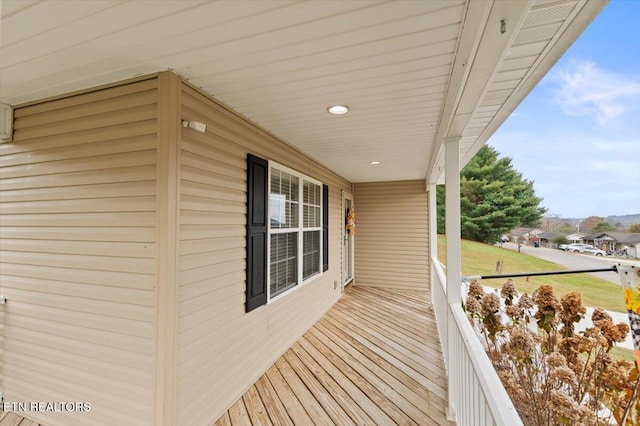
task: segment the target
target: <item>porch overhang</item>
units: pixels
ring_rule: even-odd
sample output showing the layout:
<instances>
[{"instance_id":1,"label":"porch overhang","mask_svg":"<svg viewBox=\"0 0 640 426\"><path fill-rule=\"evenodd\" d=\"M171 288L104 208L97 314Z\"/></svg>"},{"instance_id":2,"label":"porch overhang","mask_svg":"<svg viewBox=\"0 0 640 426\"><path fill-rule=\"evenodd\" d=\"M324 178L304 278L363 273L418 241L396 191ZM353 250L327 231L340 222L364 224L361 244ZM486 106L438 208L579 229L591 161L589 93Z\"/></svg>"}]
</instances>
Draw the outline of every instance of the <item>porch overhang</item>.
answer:
<instances>
[{"instance_id":1,"label":"porch overhang","mask_svg":"<svg viewBox=\"0 0 640 426\"><path fill-rule=\"evenodd\" d=\"M423 2L405 1L392 2L170 1L38 2L2 0L0 103L16 106L140 75L171 69L255 123L352 182L424 179L431 183L442 181L444 167L443 144L447 137L460 137L460 164L464 166L603 7L606 2L581 0L489 1L452 0ZM325 109L334 104L346 104L352 109L346 116L331 116Z\"/></svg>"},{"instance_id":2,"label":"porch overhang","mask_svg":"<svg viewBox=\"0 0 640 426\"><path fill-rule=\"evenodd\" d=\"M429 196L431 271L432 285L438 286L433 298L449 376L449 416L459 410L458 424L466 424L464 404L452 398L455 387L486 387L487 412L502 414L492 419L515 418L514 413L500 413L500 399L491 391L500 386L479 375L479 385L468 386L461 370L485 371L479 363L481 349L471 347L460 318L459 170L464 166L607 3L589 0L492 0L292 2L288 1L155 1L47 2L3 0L1 4L0 73L0 104L19 106L169 69L259 126L254 132L266 131L353 183L385 181L425 180L430 193L447 176L447 249L449 262L445 277L435 258L435 197ZM337 104L348 105L352 111L342 116L330 116L326 107ZM466 355L464 369L453 356Z\"/></svg>"}]
</instances>

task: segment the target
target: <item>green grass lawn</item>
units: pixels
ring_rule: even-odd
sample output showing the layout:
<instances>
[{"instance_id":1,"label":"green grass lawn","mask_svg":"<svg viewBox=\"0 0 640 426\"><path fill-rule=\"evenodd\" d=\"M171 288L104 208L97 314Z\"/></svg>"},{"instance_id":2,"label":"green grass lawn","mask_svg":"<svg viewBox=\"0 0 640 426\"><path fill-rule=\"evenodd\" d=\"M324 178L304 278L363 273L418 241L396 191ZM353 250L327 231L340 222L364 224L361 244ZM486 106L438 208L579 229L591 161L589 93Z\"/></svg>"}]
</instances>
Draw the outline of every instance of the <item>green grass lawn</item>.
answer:
<instances>
[{"instance_id":1,"label":"green grass lawn","mask_svg":"<svg viewBox=\"0 0 640 426\"><path fill-rule=\"evenodd\" d=\"M633 350L628 349L619 347L613 347L611 351L611 355L616 359L623 359L629 361L633 363L635 360L635 358Z\"/></svg>"},{"instance_id":2,"label":"green grass lawn","mask_svg":"<svg viewBox=\"0 0 640 426\"><path fill-rule=\"evenodd\" d=\"M586 274L557 275L530 277L528 281L524 278L515 278L514 283L519 292L532 294L535 289L544 284L553 286L555 294L559 297L566 293L574 291L581 293L584 305L619 312L626 312L624 304L624 296L620 285ZM522 253L486 244L464 240L462 240L462 273L466 276L496 274L496 262L500 260L504 262L502 274L515 273L551 271L569 269L560 265ZM443 235L438 235L438 257L440 261L446 264L446 243ZM500 287L506 280L492 279L482 281L483 286Z\"/></svg>"}]
</instances>

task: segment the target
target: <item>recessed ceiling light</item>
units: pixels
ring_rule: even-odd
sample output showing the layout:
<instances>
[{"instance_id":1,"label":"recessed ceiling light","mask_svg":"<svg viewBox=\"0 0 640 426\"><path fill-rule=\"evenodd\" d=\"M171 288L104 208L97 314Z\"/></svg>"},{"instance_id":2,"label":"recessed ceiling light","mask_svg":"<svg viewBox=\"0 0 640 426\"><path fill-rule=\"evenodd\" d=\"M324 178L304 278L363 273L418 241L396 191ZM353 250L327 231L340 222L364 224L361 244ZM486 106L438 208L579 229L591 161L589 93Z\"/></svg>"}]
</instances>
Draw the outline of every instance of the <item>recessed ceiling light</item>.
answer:
<instances>
[{"instance_id":1,"label":"recessed ceiling light","mask_svg":"<svg viewBox=\"0 0 640 426\"><path fill-rule=\"evenodd\" d=\"M344 105L335 105L327 108L328 112L334 115L341 115L345 114L349 111L349 107Z\"/></svg>"},{"instance_id":2,"label":"recessed ceiling light","mask_svg":"<svg viewBox=\"0 0 640 426\"><path fill-rule=\"evenodd\" d=\"M371 161L370 164L373 165L378 165L382 163L379 161Z\"/></svg>"}]
</instances>

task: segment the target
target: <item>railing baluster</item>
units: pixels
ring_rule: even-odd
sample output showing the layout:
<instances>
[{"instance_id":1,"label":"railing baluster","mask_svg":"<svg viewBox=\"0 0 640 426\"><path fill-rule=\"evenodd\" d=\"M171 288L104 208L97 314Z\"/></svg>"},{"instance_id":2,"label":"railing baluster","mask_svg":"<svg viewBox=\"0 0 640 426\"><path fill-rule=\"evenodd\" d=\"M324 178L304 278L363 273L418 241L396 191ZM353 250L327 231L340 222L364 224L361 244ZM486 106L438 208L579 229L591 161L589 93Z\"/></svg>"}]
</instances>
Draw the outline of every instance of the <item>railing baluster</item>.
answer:
<instances>
[{"instance_id":1,"label":"railing baluster","mask_svg":"<svg viewBox=\"0 0 640 426\"><path fill-rule=\"evenodd\" d=\"M447 285L445 275L437 259L432 259L433 269L431 291L445 363L449 380L448 386L457 390L449 404L455 411L456 420L458 425L501 425L520 426L522 422L477 336L460 305L447 303ZM452 339L454 353L447 353L447 339Z\"/></svg>"}]
</instances>

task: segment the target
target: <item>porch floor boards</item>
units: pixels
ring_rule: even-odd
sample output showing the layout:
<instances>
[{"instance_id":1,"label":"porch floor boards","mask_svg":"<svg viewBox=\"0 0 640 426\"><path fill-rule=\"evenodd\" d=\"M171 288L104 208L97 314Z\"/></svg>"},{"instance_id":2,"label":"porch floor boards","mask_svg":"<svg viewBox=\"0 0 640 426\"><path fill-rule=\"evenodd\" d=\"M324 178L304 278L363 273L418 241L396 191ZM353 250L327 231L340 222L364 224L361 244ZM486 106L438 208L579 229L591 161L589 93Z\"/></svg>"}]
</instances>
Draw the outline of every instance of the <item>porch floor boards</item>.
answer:
<instances>
[{"instance_id":1,"label":"porch floor boards","mask_svg":"<svg viewBox=\"0 0 640 426\"><path fill-rule=\"evenodd\" d=\"M429 307L429 293L424 291L353 287L348 289L341 299L301 338L216 422L214 426L261 425L428 425L454 425L446 420L445 409L447 405L447 381L434 313Z\"/></svg>"},{"instance_id":2,"label":"porch floor boards","mask_svg":"<svg viewBox=\"0 0 640 426\"><path fill-rule=\"evenodd\" d=\"M13 412L5 412L0 410L0 426L39 426L39 424L28 419L24 418Z\"/></svg>"}]
</instances>

